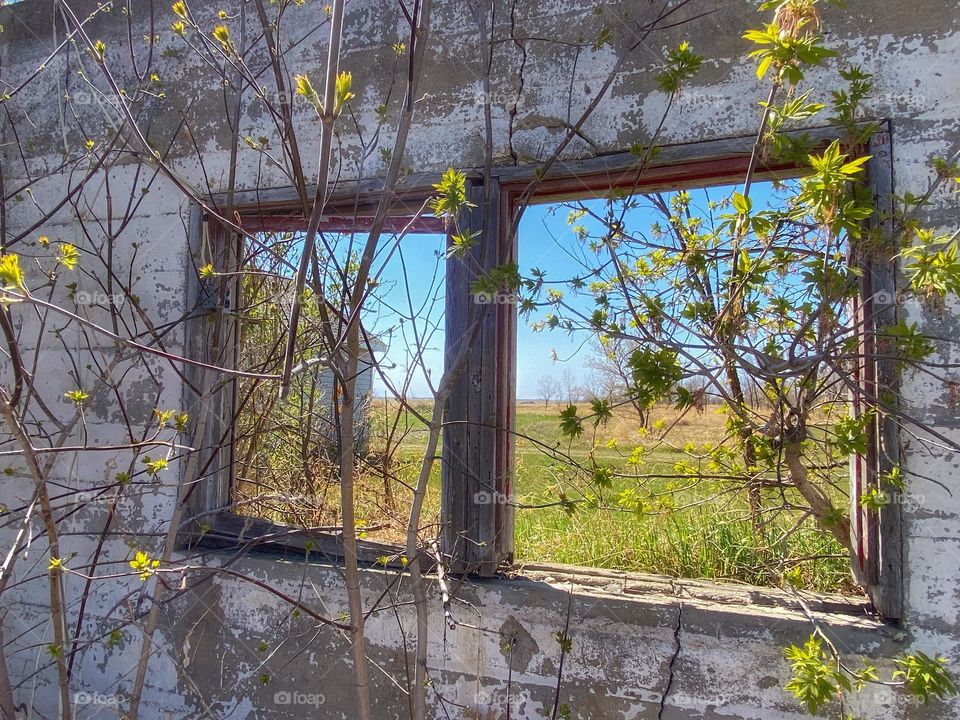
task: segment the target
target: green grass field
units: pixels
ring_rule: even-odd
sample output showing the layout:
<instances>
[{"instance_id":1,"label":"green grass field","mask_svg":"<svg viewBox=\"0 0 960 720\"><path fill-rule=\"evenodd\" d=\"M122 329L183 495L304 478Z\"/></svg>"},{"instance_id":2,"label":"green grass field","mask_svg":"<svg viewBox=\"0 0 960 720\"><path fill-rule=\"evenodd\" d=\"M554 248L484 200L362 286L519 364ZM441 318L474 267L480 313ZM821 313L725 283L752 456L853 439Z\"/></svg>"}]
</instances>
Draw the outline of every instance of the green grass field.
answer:
<instances>
[{"instance_id":1,"label":"green grass field","mask_svg":"<svg viewBox=\"0 0 960 720\"><path fill-rule=\"evenodd\" d=\"M678 577L716 579L772 586L786 583L816 591L854 591L848 560L839 544L795 511L770 512L755 530L744 495L714 481L691 482L688 478L647 478L651 475L676 475L675 464L702 446L718 443L724 436L725 418L714 408L680 417L671 408L654 408L647 432L642 431L635 415L625 409L594 434L592 426L573 442L561 436L558 406L544 407L543 403L518 403L516 451L516 561L520 564L550 562L655 573ZM414 482L427 437L423 425L407 412L400 416L394 458L396 474L408 483ZM384 507L383 483L367 478L370 492L361 492L361 511L367 524L380 528L380 538L399 537L402 527L387 516L403 516ZM570 461L589 466L592 462L612 469L618 476L600 490L587 473L577 471ZM433 471L425 518L436 518L439 505L439 463ZM374 409L374 442L383 437L385 411ZM619 499L625 491L644 498L634 510L625 510ZM781 507L780 491L765 490L764 508ZM410 492L397 482L393 507L404 507ZM632 464L628 458L637 445L652 448ZM550 456L542 446L555 447L564 457ZM428 406L417 404L418 411L428 413Z\"/></svg>"}]
</instances>

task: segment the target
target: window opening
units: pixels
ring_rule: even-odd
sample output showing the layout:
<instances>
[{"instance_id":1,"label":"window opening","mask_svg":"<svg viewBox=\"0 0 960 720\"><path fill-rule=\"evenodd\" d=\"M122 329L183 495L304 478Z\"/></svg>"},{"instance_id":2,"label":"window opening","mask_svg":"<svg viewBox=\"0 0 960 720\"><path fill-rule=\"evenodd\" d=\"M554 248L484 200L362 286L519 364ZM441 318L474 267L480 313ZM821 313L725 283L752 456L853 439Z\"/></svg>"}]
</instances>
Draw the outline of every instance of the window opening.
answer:
<instances>
[{"instance_id":1,"label":"window opening","mask_svg":"<svg viewBox=\"0 0 960 720\"><path fill-rule=\"evenodd\" d=\"M329 359L341 346L360 253L368 236L356 220L327 220L318 240L318 260L310 275L298 332L294 379L288 398L281 400L272 384L245 377L233 382L231 501L236 514L281 525L335 531L339 523L338 463L341 446L337 416L343 398ZM394 218L380 241L361 315L361 344L356 381L354 438L358 460L357 515L364 540L401 544L405 541L405 520L412 496L411 478L416 478L419 442L426 430L415 413L429 411L430 387L442 374L444 338L444 262L447 238L440 223L428 217L411 224L409 219ZM243 243L234 291L237 303L233 311L238 366L265 374L277 374L282 366L286 328L305 231L294 223L265 221L265 229ZM428 495L424 517L434 517L439 504L439 470Z\"/></svg>"},{"instance_id":2,"label":"window opening","mask_svg":"<svg viewBox=\"0 0 960 720\"><path fill-rule=\"evenodd\" d=\"M761 219L736 239L737 185L721 185L633 194L617 192L607 199L569 199L530 206L524 212L518 232L518 263L523 280L518 304L515 467L516 559L523 562L554 562L768 585L788 585L820 591L855 592L848 551L826 528L849 511L850 456L866 450L845 441L850 425L850 382L858 356L850 304L858 291L858 274L848 266L845 245L819 235L787 206L798 180L755 182L752 192L752 216ZM816 358L818 343L851 343L844 366L776 369L790 358ZM824 506L814 508L797 486L799 471L823 495ZM814 448L818 443L793 444L799 417L808 436L828 439L825 452ZM742 286L741 300L729 303L732 274Z\"/></svg>"}]
</instances>

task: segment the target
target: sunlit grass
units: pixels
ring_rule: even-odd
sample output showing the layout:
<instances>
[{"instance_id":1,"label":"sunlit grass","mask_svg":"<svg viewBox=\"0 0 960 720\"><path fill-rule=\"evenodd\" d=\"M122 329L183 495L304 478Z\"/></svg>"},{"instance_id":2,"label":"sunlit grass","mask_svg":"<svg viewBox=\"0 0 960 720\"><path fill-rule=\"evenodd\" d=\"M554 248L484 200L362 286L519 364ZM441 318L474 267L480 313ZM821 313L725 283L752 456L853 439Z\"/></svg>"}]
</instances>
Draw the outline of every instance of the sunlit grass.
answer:
<instances>
[{"instance_id":1,"label":"sunlit grass","mask_svg":"<svg viewBox=\"0 0 960 720\"><path fill-rule=\"evenodd\" d=\"M780 491L764 490L765 511L755 528L744 495L715 482L686 483L668 479L619 477L600 492L568 462L587 463L590 458L625 475L674 475L674 463L684 455L684 448L714 444L723 439L725 419L715 408L681 417L671 408L655 408L645 433L630 412L620 412L595 434L589 426L582 436L572 441L561 436L557 406L520 402L517 413L515 500L517 504L515 535L517 563L559 563L662 574L667 576L723 580L771 586L789 584L817 591L855 591L844 549L809 518L796 526L801 517L795 510L782 510ZM415 480L427 434L423 425L408 413L403 414L394 468L408 484ZM661 499L639 513L617 508L617 494L641 481L645 494ZM634 444L648 443L653 435L666 439L637 466L626 465L625 458ZM436 517L439 510L439 463L432 474L425 518ZM382 417L375 419L375 434L384 427ZM564 507L557 503L562 493L570 502ZM544 452L544 446L557 449L552 455ZM429 408L418 406L418 411L428 415ZM405 487L397 498L410 496Z\"/></svg>"},{"instance_id":2,"label":"sunlit grass","mask_svg":"<svg viewBox=\"0 0 960 720\"><path fill-rule=\"evenodd\" d=\"M598 429L589 424L578 439L565 438L560 431L559 407L520 402L516 418L514 498L516 563L556 563L772 586L790 585L817 591L855 591L844 548L791 506L804 505L792 490L764 489L761 515L752 520L743 488L723 481L678 476L676 463L690 457L689 452L725 441L725 417L715 408L682 416L670 407L655 408L645 430L628 408L615 413L611 421ZM394 403L374 404L371 419L371 455L361 465L356 482L357 515L367 539L404 544L408 514L427 439L427 427L411 412L401 412ZM246 512L283 523L333 527L339 523L339 486L332 458L316 459L306 478L296 459L261 455L259 460L269 462L280 498L251 505ZM440 516L440 462L434 463L420 526L425 537L438 535ZM609 467L613 474L604 487L592 481L591 465ZM636 492L644 501L632 510L619 501L623 492ZM839 462L834 473L838 489L846 484L846 466ZM638 461L629 461L634 447L647 448ZM430 404L417 402L417 412L429 417ZM838 491L835 501L842 507L847 501ZM240 487L253 498L256 488Z\"/></svg>"}]
</instances>

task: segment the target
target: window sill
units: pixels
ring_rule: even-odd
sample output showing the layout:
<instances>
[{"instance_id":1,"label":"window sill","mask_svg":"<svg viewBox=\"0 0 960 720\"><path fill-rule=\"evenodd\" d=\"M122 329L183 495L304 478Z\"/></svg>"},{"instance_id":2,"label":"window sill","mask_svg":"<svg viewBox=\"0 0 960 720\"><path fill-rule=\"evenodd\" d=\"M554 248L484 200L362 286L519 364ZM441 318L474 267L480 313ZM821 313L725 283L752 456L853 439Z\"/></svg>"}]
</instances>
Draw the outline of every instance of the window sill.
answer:
<instances>
[{"instance_id":1,"label":"window sill","mask_svg":"<svg viewBox=\"0 0 960 720\"><path fill-rule=\"evenodd\" d=\"M803 591L793 591L728 582L669 577L661 575L549 563L516 563L494 577L484 578L473 576L454 579L452 585L503 583L509 586L518 581L530 582L538 587L577 593L669 603L680 600L761 613L767 610L776 610L859 619L879 626L889 626L876 613L866 597ZM189 548L214 551L231 550L272 558L301 559L306 556L308 546L318 566L341 564L344 556L342 538L336 529L308 528L278 524L259 518L222 512L213 515L204 531L196 530L184 535L185 545ZM358 559L361 565L372 566L394 571L404 566L401 558L405 550L399 545L360 540L358 544ZM435 562L424 559L421 566L424 572L434 572Z\"/></svg>"},{"instance_id":2,"label":"window sill","mask_svg":"<svg viewBox=\"0 0 960 720\"><path fill-rule=\"evenodd\" d=\"M547 563L516 563L509 576L566 588L573 587L584 592L599 592L607 595L639 598L699 601L719 605L756 609L769 608L824 614L831 614L862 618L882 624L866 597L801 591L792 591L728 582L680 578L651 574Z\"/></svg>"},{"instance_id":3,"label":"window sill","mask_svg":"<svg viewBox=\"0 0 960 720\"><path fill-rule=\"evenodd\" d=\"M338 528L311 528L279 524L260 518L222 511L211 515L202 530L196 522L183 536L181 545L185 547L215 550L233 550L247 552L263 552L288 556L304 557L308 551L331 562L337 562L344 558L342 535ZM361 564L384 566L383 559L388 557L385 567L403 567L400 558L404 549L398 545L358 540L358 559Z\"/></svg>"},{"instance_id":4,"label":"window sill","mask_svg":"<svg viewBox=\"0 0 960 720\"><path fill-rule=\"evenodd\" d=\"M527 566L521 574L446 579L453 608L474 608L463 616L454 611L454 617L472 627L477 609L493 612L498 624L513 615L524 624L562 627L569 602L580 625L592 618L613 620L617 626L658 632L675 625L678 612L682 612L684 629L707 638L742 638L751 642L763 639L783 647L808 637L816 625L839 640L849 652L873 657L897 653L910 638L907 631L883 621L870 611L866 602L857 598L790 593L774 589L562 566ZM288 552L284 558L263 551L242 556L213 549L200 560L209 567L228 566L233 571L287 585L305 582L326 592L325 597L340 597L344 591L342 564L313 557L307 561ZM397 578L397 568L361 567L360 578L364 593L376 597ZM441 614L442 598L436 576L426 575L430 612ZM235 580L224 576L219 582L231 587Z\"/></svg>"}]
</instances>

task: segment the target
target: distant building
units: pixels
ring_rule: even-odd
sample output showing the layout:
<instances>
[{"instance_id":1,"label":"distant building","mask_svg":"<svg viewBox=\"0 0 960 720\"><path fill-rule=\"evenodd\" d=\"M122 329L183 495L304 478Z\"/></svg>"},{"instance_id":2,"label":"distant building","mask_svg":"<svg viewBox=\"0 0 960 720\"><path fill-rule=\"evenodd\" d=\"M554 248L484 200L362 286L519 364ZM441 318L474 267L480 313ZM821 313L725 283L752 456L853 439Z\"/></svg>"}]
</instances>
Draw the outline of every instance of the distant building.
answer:
<instances>
[{"instance_id":1,"label":"distant building","mask_svg":"<svg viewBox=\"0 0 960 720\"><path fill-rule=\"evenodd\" d=\"M322 364L317 364L311 376L311 382L304 381L300 392L304 395L305 404L312 416L315 430L320 438L325 438L329 449L335 451L336 447L338 424L335 419L339 403L336 394L335 375L330 368ZM368 451L370 436L370 410L375 372L374 367L386 350L386 344L377 338L370 337L369 348L362 348L358 364L354 402L354 435L358 452L364 454ZM310 404L308 396L314 395Z\"/></svg>"}]
</instances>

